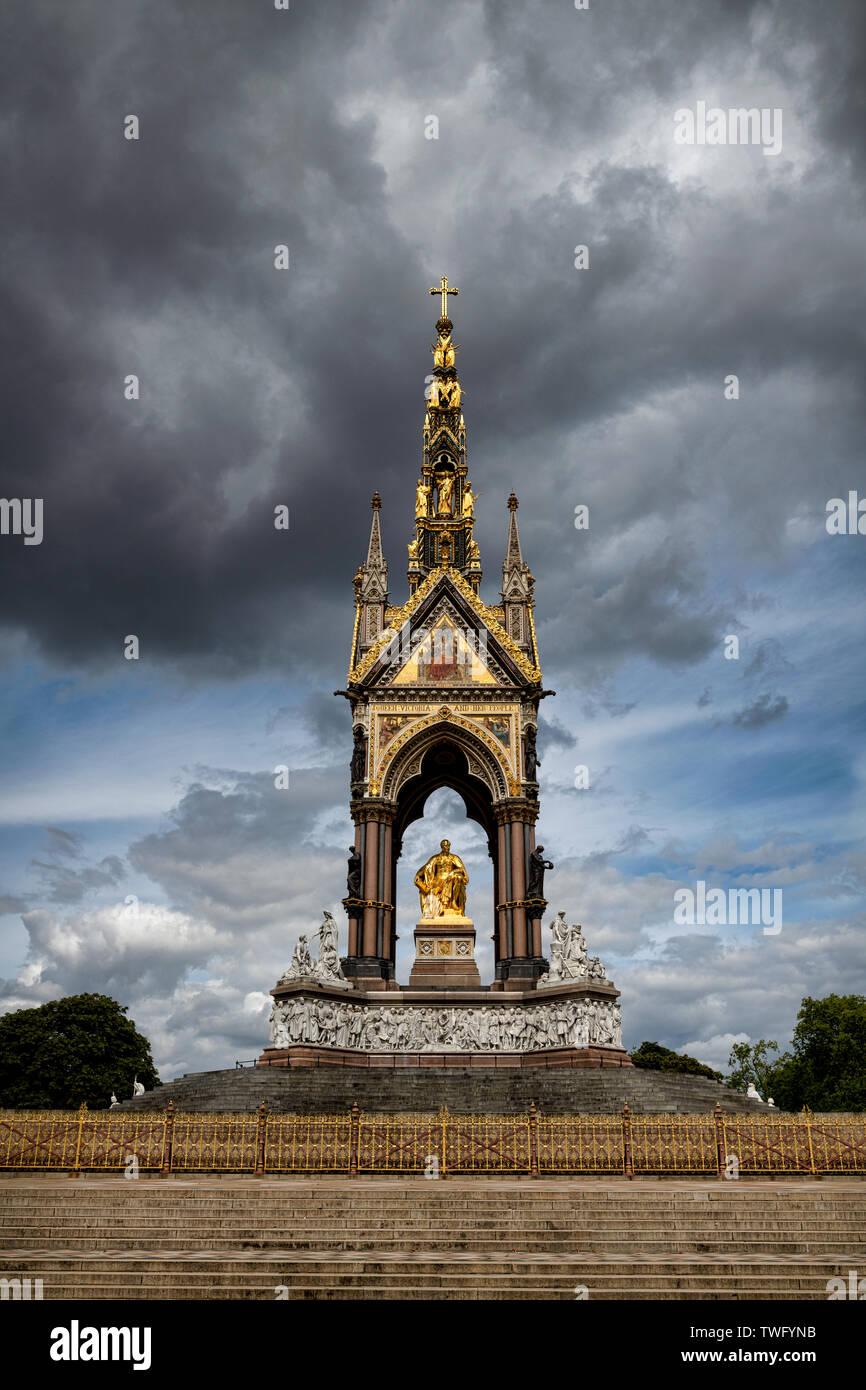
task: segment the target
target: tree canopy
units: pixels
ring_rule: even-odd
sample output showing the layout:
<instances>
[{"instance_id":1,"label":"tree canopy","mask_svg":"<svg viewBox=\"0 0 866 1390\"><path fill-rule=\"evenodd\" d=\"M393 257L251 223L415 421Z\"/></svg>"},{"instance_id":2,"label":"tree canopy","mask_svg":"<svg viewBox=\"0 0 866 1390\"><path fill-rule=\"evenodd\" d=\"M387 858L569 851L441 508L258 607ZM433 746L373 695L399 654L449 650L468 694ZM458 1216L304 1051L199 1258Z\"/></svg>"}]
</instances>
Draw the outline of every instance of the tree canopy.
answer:
<instances>
[{"instance_id":1,"label":"tree canopy","mask_svg":"<svg viewBox=\"0 0 866 1390\"><path fill-rule=\"evenodd\" d=\"M648 1069L679 1072L704 1076L716 1080L722 1080L722 1075L696 1059L686 1054L679 1054L663 1046L657 1042L644 1041L637 1049L631 1052L630 1056L635 1066Z\"/></svg>"},{"instance_id":2,"label":"tree canopy","mask_svg":"<svg viewBox=\"0 0 866 1390\"><path fill-rule=\"evenodd\" d=\"M738 1043L731 1050L729 1064L733 1069L727 1082L742 1090L753 1080L764 1099L771 1095L778 1107L788 1110L800 1110L805 1106L814 1111L866 1111L866 996L830 994L823 999L804 998L798 1013L791 1050L771 1059L769 1053L778 1049L775 1042L761 1039L756 1044Z\"/></svg>"},{"instance_id":3,"label":"tree canopy","mask_svg":"<svg viewBox=\"0 0 866 1390\"><path fill-rule=\"evenodd\" d=\"M105 995L87 993L68 997L33 1008L23 1009L0 1016L0 1106L7 1108L77 1108L84 1100L90 1108L107 1107L113 1091L120 1100L131 1098L135 1076L148 1090L160 1084L151 1055L149 1042L126 1016L128 1007Z\"/></svg>"}]
</instances>

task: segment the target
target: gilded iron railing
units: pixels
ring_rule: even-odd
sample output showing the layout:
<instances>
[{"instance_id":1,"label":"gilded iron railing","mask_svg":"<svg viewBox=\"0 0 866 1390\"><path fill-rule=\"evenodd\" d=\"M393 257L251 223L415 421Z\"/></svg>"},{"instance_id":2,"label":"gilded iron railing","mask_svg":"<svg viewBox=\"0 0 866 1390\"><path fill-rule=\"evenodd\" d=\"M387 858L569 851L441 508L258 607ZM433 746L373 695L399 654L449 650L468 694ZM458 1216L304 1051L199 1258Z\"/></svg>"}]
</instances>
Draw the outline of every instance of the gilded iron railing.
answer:
<instances>
[{"instance_id":1,"label":"gilded iron railing","mask_svg":"<svg viewBox=\"0 0 866 1390\"><path fill-rule=\"evenodd\" d=\"M866 1115L723 1115L718 1104L713 1115L632 1115L627 1104L619 1114L538 1115L533 1104L526 1115L454 1115L444 1108L437 1114L361 1114L355 1104L350 1112L325 1115L269 1114L263 1102L256 1114L175 1114L171 1102L165 1112L126 1112L0 1111L0 1170L66 1171L73 1177L85 1172L289 1174L526 1175L534 1176L675 1174L731 1177L736 1175L866 1173Z\"/></svg>"}]
</instances>

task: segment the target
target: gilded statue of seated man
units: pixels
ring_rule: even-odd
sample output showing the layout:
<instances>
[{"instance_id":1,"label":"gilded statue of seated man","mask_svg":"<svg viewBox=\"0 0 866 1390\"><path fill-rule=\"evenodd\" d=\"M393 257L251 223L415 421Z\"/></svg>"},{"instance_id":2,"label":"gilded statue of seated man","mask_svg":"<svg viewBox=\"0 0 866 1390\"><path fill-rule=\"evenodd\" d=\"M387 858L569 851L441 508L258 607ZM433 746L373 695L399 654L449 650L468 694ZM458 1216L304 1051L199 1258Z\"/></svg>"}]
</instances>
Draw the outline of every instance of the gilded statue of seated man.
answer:
<instances>
[{"instance_id":1,"label":"gilded statue of seated man","mask_svg":"<svg viewBox=\"0 0 866 1390\"><path fill-rule=\"evenodd\" d=\"M430 858L415 876L414 882L419 891L423 919L448 916L465 916L466 888L468 881L468 874L461 859L450 851L450 841L444 838L441 842L440 852Z\"/></svg>"}]
</instances>

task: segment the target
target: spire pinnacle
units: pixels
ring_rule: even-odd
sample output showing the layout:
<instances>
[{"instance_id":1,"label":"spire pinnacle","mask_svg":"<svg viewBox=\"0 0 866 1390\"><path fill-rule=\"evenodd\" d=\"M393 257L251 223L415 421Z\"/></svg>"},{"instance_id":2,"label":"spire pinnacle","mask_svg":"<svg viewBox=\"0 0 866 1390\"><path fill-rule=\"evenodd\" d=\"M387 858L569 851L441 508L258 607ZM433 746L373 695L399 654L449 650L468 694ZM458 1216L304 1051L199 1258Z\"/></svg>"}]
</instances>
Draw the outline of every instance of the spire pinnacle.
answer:
<instances>
[{"instance_id":1,"label":"spire pinnacle","mask_svg":"<svg viewBox=\"0 0 866 1390\"><path fill-rule=\"evenodd\" d=\"M512 490L507 503L510 515L507 548L504 570L509 572L524 569L516 513L519 503L515 494Z\"/></svg>"},{"instance_id":2,"label":"spire pinnacle","mask_svg":"<svg viewBox=\"0 0 866 1390\"><path fill-rule=\"evenodd\" d=\"M387 576L387 568L383 558L379 515L381 507L381 500L378 490L371 500L371 504L373 513L367 559L365 569L368 575L383 573Z\"/></svg>"}]
</instances>

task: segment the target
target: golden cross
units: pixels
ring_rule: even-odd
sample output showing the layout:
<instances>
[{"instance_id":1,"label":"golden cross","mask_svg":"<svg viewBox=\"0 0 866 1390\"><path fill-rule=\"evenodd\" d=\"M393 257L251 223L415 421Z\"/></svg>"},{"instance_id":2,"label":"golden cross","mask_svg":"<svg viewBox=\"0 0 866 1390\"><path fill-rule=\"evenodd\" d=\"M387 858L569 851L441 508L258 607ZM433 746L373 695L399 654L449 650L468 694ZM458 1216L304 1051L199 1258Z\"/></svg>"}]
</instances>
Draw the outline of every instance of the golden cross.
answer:
<instances>
[{"instance_id":1,"label":"golden cross","mask_svg":"<svg viewBox=\"0 0 866 1390\"><path fill-rule=\"evenodd\" d=\"M448 309L447 298L449 294L459 295L459 289L455 287L449 287L447 278L444 274L441 278L441 283L439 287L431 287L429 291L431 295L440 294L442 301L442 317L448 317L447 310Z\"/></svg>"}]
</instances>

